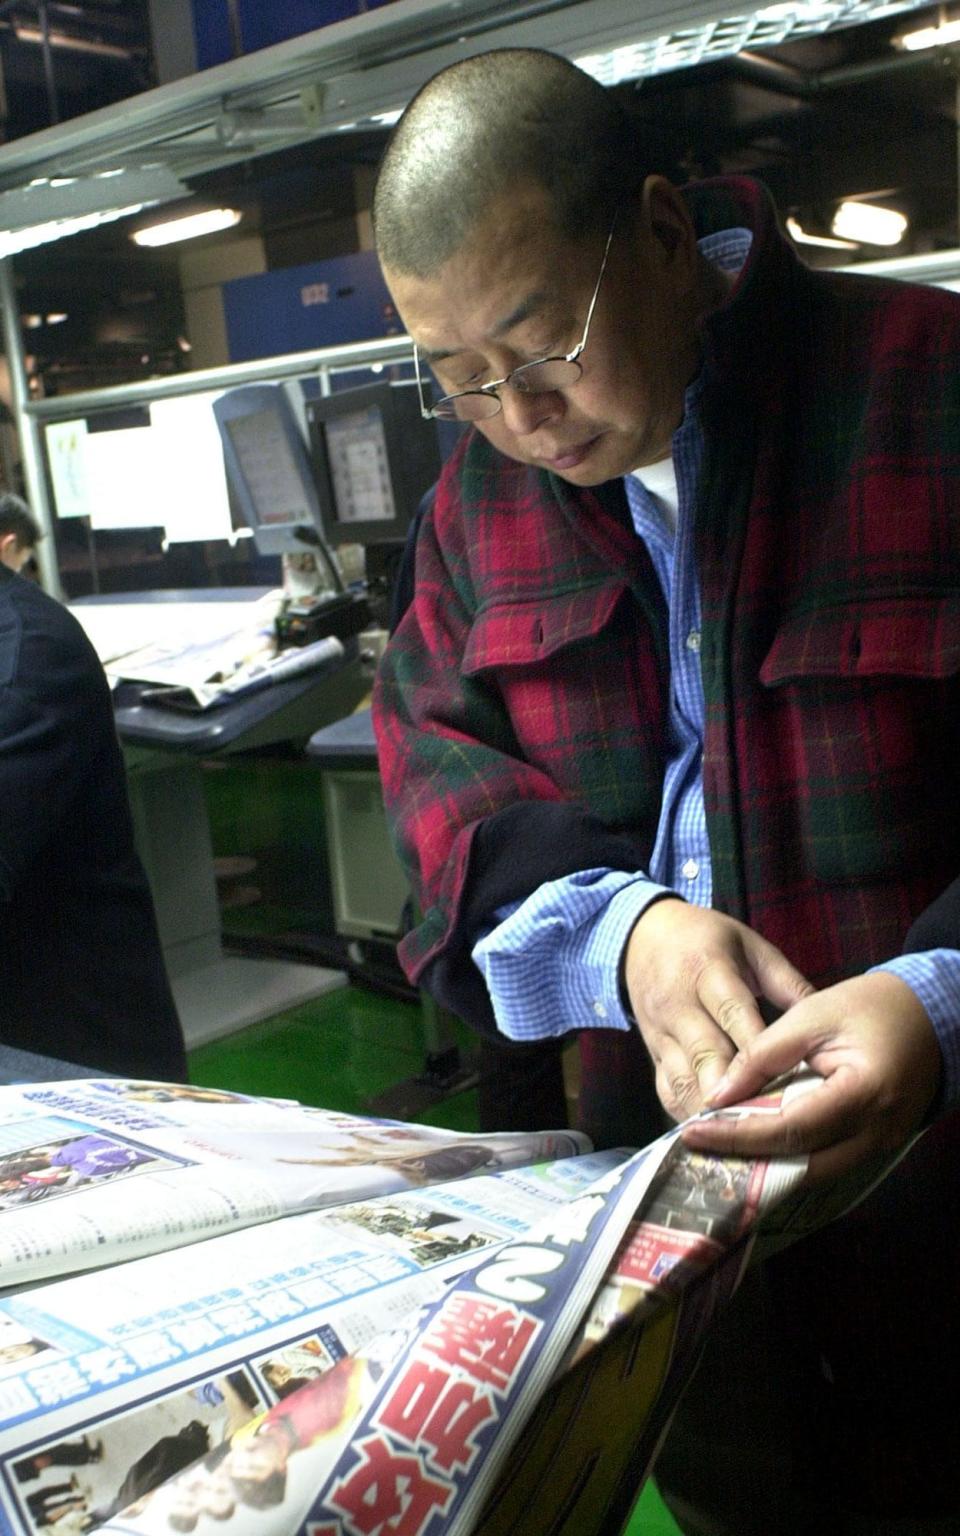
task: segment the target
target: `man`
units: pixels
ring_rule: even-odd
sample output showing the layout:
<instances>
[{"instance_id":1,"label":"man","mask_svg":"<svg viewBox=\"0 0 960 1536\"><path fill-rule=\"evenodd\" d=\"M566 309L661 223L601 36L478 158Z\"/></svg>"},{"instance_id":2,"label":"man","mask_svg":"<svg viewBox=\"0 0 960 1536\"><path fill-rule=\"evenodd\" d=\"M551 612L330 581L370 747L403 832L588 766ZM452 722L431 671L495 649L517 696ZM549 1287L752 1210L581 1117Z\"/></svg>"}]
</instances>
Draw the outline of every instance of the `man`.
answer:
<instances>
[{"instance_id":1,"label":"man","mask_svg":"<svg viewBox=\"0 0 960 1536\"><path fill-rule=\"evenodd\" d=\"M42 536L42 531L23 500L12 493L0 494L0 563L19 573L33 556L37 545Z\"/></svg>"},{"instance_id":2,"label":"man","mask_svg":"<svg viewBox=\"0 0 960 1536\"><path fill-rule=\"evenodd\" d=\"M182 1035L163 961L149 887L134 847L123 760L115 732L109 688L96 655L71 613L4 564L0 565L0 937L0 1042L90 1067L92 1071L166 1079L186 1076Z\"/></svg>"},{"instance_id":3,"label":"man","mask_svg":"<svg viewBox=\"0 0 960 1536\"><path fill-rule=\"evenodd\" d=\"M445 471L418 541L416 597L383 658L375 704L385 795L424 919L401 947L409 975L478 1027L528 1041L579 1029L588 1130L603 1141L640 1140L656 1122L645 1075L674 1119L735 1100L805 1057L824 1076L824 1087L781 1115L687 1130L691 1146L753 1156L808 1152L811 1178L827 1180L895 1147L960 1097L960 955L950 947L899 957L908 933L960 869L957 792L960 540L955 462L960 405L960 303L950 294L806 271L782 237L763 189L741 177L678 190L643 165L616 103L575 67L544 53L512 49L467 60L431 80L401 118L384 158L374 208L378 252L399 312L437 382L432 410L475 422ZM924 1409L928 1372L960 1359L956 1324L958 1120L946 1115L861 1215L796 1248L769 1272L772 1343L759 1371L775 1412L750 1420L744 1342L762 1319L750 1312L733 1350L686 1402L662 1463L685 1530L701 1532L887 1531L884 1520L922 1513L931 1532L959 1506L943 1449L957 1422ZM936 1244L921 1293L893 1238L902 1220ZM871 1288L870 1326L857 1342L854 1285ZM897 1360L897 1319L925 1312ZM779 1389L773 1372L794 1351Z\"/></svg>"}]
</instances>

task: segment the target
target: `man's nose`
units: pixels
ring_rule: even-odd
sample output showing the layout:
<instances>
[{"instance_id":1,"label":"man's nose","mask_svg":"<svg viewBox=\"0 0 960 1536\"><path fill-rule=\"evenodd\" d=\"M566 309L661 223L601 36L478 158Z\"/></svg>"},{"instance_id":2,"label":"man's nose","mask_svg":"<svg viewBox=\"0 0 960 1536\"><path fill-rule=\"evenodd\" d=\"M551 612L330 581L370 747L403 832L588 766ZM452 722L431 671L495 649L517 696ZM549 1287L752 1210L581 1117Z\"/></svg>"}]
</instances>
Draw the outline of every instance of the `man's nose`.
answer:
<instances>
[{"instance_id":1,"label":"man's nose","mask_svg":"<svg viewBox=\"0 0 960 1536\"><path fill-rule=\"evenodd\" d=\"M535 431L544 423L558 415L563 407L562 397L558 391L547 391L535 393L520 390L506 383L499 391L501 407L507 427L514 435L525 436Z\"/></svg>"}]
</instances>

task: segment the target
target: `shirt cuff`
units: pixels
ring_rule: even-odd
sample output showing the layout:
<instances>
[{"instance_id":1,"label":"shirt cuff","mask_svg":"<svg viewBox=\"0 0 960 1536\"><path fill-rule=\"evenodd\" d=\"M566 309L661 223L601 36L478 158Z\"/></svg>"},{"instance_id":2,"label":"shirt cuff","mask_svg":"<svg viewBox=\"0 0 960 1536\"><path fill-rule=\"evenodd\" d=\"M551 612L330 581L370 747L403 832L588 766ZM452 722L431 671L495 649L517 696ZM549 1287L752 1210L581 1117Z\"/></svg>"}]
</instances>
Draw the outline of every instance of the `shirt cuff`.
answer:
<instances>
[{"instance_id":1,"label":"shirt cuff","mask_svg":"<svg viewBox=\"0 0 960 1536\"><path fill-rule=\"evenodd\" d=\"M943 1072L938 1107L944 1109L960 1104L960 951L942 948L897 957L871 969L893 974L910 986L927 1012L939 1043L943 1062Z\"/></svg>"},{"instance_id":2,"label":"shirt cuff","mask_svg":"<svg viewBox=\"0 0 960 1536\"><path fill-rule=\"evenodd\" d=\"M582 871L542 885L521 905L497 913L498 925L480 939L471 953L486 981L499 1031L512 1041L531 1041L553 1038L576 1030L599 1027L626 1030L633 1027L622 1006L619 988L619 959L632 927L650 902L672 892L643 875L609 870Z\"/></svg>"}]
</instances>

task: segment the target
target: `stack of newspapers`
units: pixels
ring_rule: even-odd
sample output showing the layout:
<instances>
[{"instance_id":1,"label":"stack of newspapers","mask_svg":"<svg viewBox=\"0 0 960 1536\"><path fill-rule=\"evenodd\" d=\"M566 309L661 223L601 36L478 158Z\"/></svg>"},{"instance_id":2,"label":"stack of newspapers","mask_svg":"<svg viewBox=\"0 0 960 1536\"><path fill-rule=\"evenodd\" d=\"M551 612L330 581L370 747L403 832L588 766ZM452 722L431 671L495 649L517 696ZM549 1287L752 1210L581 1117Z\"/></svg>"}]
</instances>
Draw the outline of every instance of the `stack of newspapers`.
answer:
<instances>
[{"instance_id":1,"label":"stack of newspapers","mask_svg":"<svg viewBox=\"0 0 960 1536\"><path fill-rule=\"evenodd\" d=\"M91 1531L239 1536L490 1536L614 1532L626 1521L711 1319L737 1286L757 1222L801 1180L802 1162L746 1163L690 1153L674 1131L646 1149L596 1152L575 1132L469 1135L179 1084L92 1079L0 1088L0 1532L69 1535Z\"/></svg>"}]
</instances>

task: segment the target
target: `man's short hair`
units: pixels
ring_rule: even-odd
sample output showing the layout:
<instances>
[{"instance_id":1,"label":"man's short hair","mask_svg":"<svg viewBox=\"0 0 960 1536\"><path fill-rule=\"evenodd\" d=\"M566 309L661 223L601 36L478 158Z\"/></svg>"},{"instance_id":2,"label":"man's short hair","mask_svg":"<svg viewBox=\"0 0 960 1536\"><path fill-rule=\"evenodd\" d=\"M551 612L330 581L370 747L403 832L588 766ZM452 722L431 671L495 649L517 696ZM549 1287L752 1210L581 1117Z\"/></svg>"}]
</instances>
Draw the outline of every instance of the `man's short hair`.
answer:
<instances>
[{"instance_id":1,"label":"man's short hair","mask_svg":"<svg viewBox=\"0 0 960 1536\"><path fill-rule=\"evenodd\" d=\"M547 191L558 233L573 240L608 230L619 204L644 182L632 119L613 95L569 61L540 49L501 49L480 54L451 66L433 77L411 101L392 133L379 173L372 211L377 248L384 267L421 278L432 276L460 247L462 242L503 191L530 182Z\"/></svg>"},{"instance_id":2,"label":"man's short hair","mask_svg":"<svg viewBox=\"0 0 960 1536\"><path fill-rule=\"evenodd\" d=\"M43 536L42 529L22 498L12 493L2 493L0 497L0 538L12 533L16 536L17 549L34 549Z\"/></svg>"}]
</instances>

